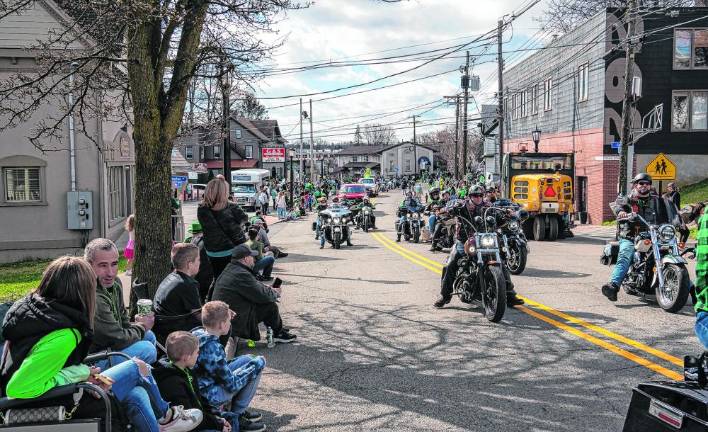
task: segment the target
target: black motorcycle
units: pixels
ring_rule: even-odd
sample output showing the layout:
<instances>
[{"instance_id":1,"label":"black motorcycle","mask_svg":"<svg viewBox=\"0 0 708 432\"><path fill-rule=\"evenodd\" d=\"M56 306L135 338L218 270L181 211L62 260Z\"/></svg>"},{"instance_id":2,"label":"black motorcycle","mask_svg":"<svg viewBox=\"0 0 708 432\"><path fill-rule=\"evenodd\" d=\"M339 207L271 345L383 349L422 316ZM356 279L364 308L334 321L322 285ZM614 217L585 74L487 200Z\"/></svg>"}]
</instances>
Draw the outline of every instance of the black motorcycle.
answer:
<instances>
[{"instance_id":1,"label":"black motorcycle","mask_svg":"<svg viewBox=\"0 0 708 432\"><path fill-rule=\"evenodd\" d=\"M398 213L399 219L396 223L397 237L396 241L399 243L402 235L406 241L410 241L412 238L415 243L419 243L423 221L421 215L421 209L409 207L407 208L401 208Z\"/></svg>"},{"instance_id":2,"label":"black motorcycle","mask_svg":"<svg viewBox=\"0 0 708 432\"><path fill-rule=\"evenodd\" d=\"M457 256L459 267L453 286L453 295L459 295L461 302L470 303L481 301L485 316L490 322L498 322L503 318L506 308L506 293L507 285L502 266L504 265L500 250L499 238L496 232L496 218L492 215L483 217L478 215L473 222L457 214L458 222L466 224L472 228L473 233L465 243L464 248L464 253Z\"/></svg>"},{"instance_id":3,"label":"black motorcycle","mask_svg":"<svg viewBox=\"0 0 708 432\"><path fill-rule=\"evenodd\" d=\"M369 206L362 206L357 215L357 222L358 224L364 232L368 232L374 225L372 217L373 215L373 209Z\"/></svg>"},{"instance_id":4,"label":"black motorcycle","mask_svg":"<svg viewBox=\"0 0 708 432\"><path fill-rule=\"evenodd\" d=\"M655 225L649 224L641 215L633 214L627 221L638 221L647 227L648 231L642 232L634 239L634 259L622 284L623 290L629 295L655 296L657 303L667 312L674 313L682 309L688 298L691 285L686 259L682 255L695 253L690 247L682 252L679 251L676 228L672 224ZM601 260L603 264L608 265L616 263L619 250L619 242L610 242L605 247Z\"/></svg>"},{"instance_id":5,"label":"black motorcycle","mask_svg":"<svg viewBox=\"0 0 708 432\"><path fill-rule=\"evenodd\" d=\"M504 211L500 214L499 221L499 225L497 230L500 235L504 246L502 249L504 261L510 273L517 275L522 273L525 269L530 248L522 228L522 224L528 217L528 212L515 206L507 205L502 203Z\"/></svg>"},{"instance_id":6,"label":"black motorcycle","mask_svg":"<svg viewBox=\"0 0 708 432\"><path fill-rule=\"evenodd\" d=\"M337 207L324 210L320 212L321 224L321 231L320 235L324 235L326 241L330 243L335 249L340 249L342 243L351 241L351 230L349 224L352 223L351 212L345 207Z\"/></svg>"}]
</instances>

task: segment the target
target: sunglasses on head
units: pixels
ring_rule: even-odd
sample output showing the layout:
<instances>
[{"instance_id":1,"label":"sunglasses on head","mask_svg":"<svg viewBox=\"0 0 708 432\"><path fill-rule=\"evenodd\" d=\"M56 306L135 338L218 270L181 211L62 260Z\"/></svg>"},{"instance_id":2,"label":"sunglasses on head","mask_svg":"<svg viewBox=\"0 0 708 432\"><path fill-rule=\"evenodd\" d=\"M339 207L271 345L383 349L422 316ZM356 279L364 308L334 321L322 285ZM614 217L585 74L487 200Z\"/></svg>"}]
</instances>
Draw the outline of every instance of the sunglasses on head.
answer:
<instances>
[{"instance_id":1,"label":"sunglasses on head","mask_svg":"<svg viewBox=\"0 0 708 432\"><path fill-rule=\"evenodd\" d=\"M647 186L651 184L650 182L645 181L642 181L638 182L638 186L639 185Z\"/></svg>"}]
</instances>

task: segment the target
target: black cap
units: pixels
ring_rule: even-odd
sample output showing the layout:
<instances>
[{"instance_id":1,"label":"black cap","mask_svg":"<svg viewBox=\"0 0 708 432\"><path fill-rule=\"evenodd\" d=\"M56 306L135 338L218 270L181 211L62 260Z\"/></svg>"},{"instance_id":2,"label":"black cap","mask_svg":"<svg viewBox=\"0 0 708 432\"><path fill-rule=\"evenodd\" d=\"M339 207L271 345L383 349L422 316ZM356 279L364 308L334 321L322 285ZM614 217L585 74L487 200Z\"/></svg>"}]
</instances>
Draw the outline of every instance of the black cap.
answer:
<instances>
[{"instance_id":1,"label":"black cap","mask_svg":"<svg viewBox=\"0 0 708 432\"><path fill-rule=\"evenodd\" d=\"M232 253L232 259L239 260L248 256L253 256L253 257L257 256L259 252L250 248L246 244L242 244L233 248Z\"/></svg>"}]
</instances>

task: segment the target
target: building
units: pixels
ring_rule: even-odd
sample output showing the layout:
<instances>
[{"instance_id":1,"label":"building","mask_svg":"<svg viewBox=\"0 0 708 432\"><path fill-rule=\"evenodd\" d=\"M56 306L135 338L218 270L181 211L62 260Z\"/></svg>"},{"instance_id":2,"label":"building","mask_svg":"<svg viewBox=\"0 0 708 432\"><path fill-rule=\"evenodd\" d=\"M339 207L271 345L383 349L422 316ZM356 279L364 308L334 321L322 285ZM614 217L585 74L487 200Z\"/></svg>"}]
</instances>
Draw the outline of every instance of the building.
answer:
<instances>
[{"instance_id":1,"label":"building","mask_svg":"<svg viewBox=\"0 0 708 432\"><path fill-rule=\"evenodd\" d=\"M362 174L368 168L378 176L381 171L381 156L380 151L385 147L378 145L354 145L343 148L334 155L336 166L335 173L344 175L353 174Z\"/></svg>"},{"instance_id":2,"label":"building","mask_svg":"<svg viewBox=\"0 0 708 432\"><path fill-rule=\"evenodd\" d=\"M619 172L619 157L616 145L620 137L622 104L624 97L625 52L620 44L626 37L626 29L622 22L623 10L607 9L593 17L572 32L560 38L504 72L504 152L535 151L531 133L535 128L542 132L539 147L540 152L571 152L575 154L575 211L586 213L588 221L595 224L613 218L607 204L617 197ZM708 90L708 8L655 8L642 10L637 19L637 31L642 37L637 45L633 76L641 79L641 96L631 109L634 133L649 132L634 144L634 172L643 171L647 163L662 151L676 163L679 172L678 183L690 183L705 178L708 161L708 129L706 123ZM650 115L655 106L663 104L662 127L650 130Z\"/></svg>"},{"instance_id":3,"label":"building","mask_svg":"<svg viewBox=\"0 0 708 432\"><path fill-rule=\"evenodd\" d=\"M381 158L381 174L385 177L393 177L407 175L419 174L423 171L431 171L434 166L435 160L434 156L435 150L427 145L417 144L410 142L404 142L388 146L380 150ZM417 170L416 167L416 159L417 161Z\"/></svg>"},{"instance_id":4,"label":"building","mask_svg":"<svg viewBox=\"0 0 708 432\"><path fill-rule=\"evenodd\" d=\"M40 152L28 139L36 122L59 112L48 103L41 106L30 120L12 129L0 132L0 219L2 226L0 233L0 262L10 262L28 258L51 258L63 254L80 253L86 242L95 237L118 238L123 232L124 219L133 212L134 199L135 153L129 121L115 122L96 120L87 125L89 137L85 136L75 127L74 134L75 157L72 164L69 123L65 123L62 132L61 151ZM33 3L32 8L20 14L4 17L0 26L0 82L19 71L32 71L36 66L34 52L26 49L50 31L64 31L72 20L55 2L47 0ZM79 49L90 41L77 39L75 48ZM82 209L86 216L78 215Z\"/></svg>"},{"instance_id":5,"label":"building","mask_svg":"<svg viewBox=\"0 0 708 432\"><path fill-rule=\"evenodd\" d=\"M231 135L231 169L258 168L269 169L278 177L284 176L286 170L285 149L285 140L282 136L277 120L252 120L237 116L232 116L230 129ZM175 146L188 162L195 164L203 164L210 172L212 176L223 172L223 158L222 154L223 146L220 131L199 126L182 135L176 142Z\"/></svg>"}]
</instances>

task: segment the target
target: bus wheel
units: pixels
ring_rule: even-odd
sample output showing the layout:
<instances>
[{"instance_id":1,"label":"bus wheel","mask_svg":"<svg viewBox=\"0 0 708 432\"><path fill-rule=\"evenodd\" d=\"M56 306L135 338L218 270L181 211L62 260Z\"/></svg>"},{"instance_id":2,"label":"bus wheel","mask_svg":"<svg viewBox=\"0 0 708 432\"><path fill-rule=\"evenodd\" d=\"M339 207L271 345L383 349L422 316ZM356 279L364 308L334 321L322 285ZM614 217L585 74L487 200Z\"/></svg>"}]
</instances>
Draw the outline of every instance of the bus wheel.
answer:
<instances>
[{"instance_id":1,"label":"bus wheel","mask_svg":"<svg viewBox=\"0 0 708 432\"><path fill-rule=\"evenodd\" d=\"M559 231L559 218L554 215L548 215L549 227L548 241L554 241L558 239Z\"/></svg>"},{"instance_id":2,"label":"bus wheel","mask_svg":"<svg viewBox=\"0 0 708 432\"><path fill-rule=\"evenodd\" d=\"M545 215L537 215L533 221L533 233L535 241L543 241L545 238Z\"/></svg>"}]
</instances>

